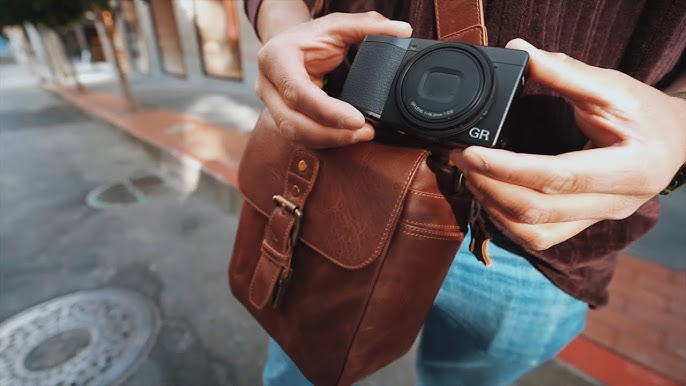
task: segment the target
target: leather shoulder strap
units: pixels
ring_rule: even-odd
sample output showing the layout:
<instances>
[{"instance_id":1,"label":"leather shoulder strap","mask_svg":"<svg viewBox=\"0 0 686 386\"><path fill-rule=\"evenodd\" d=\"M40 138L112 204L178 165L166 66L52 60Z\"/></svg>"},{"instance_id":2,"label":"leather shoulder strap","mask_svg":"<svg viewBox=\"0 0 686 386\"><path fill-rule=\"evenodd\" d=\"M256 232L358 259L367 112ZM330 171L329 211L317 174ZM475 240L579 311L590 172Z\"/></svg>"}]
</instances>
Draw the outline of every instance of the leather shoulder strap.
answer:
<instances>
[{"instance_id":1,"label":"leather shoulder strap","mask_svg":"<svg viewBox=\"0 0 686 386\"><path fill-rule=\"evenodd\" d=\"M480 45L488 45L488 38L484 20L483 4L482 0L434 0L434 4L437 33L439 40L448 41L456 41Z\"/></svg>"}]
</instances>

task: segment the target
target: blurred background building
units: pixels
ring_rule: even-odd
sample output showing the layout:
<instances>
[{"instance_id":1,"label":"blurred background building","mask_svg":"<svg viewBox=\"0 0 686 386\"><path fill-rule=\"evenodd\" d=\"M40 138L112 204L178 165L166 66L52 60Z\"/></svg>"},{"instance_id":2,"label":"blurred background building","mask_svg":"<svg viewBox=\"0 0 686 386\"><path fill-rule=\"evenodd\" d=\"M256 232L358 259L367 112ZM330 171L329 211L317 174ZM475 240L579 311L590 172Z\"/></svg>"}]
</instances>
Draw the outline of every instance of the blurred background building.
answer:
<instances>
[{"instance_id":1,"label":"blurred background building","mask_svg":"<svg viewBox=\"0 0 686 386\"><path fill-rule=\"evenodd\" d=\"M114 26L113 45L109 44L105 30L94 14L89 14L82 20L57 29L45 29L28 23L21 27L7 28L6 34L11 42L10 46L17 60L28 65L44 79L59 82L70 82L69 63L75 65L78 73L99 68L105 71L116 59L127 76L158 78L172 77L183 80L194 81L208 78L214 81L244 81L250 85L254 80L254 71L244 72L242 62L247 60L249 69L259 45L242 10L242 1L230 0L119 0L110 2Z\"/></svg>"}]
</instances>

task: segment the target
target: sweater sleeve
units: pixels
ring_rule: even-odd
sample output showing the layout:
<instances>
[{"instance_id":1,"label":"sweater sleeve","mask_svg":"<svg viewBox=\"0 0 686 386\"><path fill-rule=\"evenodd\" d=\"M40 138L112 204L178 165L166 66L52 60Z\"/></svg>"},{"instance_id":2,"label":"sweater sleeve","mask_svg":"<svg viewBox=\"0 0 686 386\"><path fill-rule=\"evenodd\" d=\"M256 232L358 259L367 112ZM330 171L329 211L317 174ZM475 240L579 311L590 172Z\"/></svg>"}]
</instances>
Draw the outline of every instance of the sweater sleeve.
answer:
<instances>
[{"instance_id":1,"label":"sweater sleeve","mask_svg":"<svg viewBox=\"0 0 686 386\"><path fill-rule=\"evenodd\" d=\"M259 34L257 30L257 15L260 7L262 3L262 0L244 0L244 9L245 13L253 27L259 39Z\"/></svg>"},{"instance_id":2,"label":"sweater sleeve","mask_svg":"<svg viewBox=\"0 0 686 386\"><path fill-rule=\"evenodd\" d=\"M257 19L258 13L263 2L263 0L244 0L244 11L250 22L252 24L256 34L260 38L259 33L257 30ZM321 1L313 0L303 0L312 14L315 10L322 7Z\"/></svg>"}]
</instances>

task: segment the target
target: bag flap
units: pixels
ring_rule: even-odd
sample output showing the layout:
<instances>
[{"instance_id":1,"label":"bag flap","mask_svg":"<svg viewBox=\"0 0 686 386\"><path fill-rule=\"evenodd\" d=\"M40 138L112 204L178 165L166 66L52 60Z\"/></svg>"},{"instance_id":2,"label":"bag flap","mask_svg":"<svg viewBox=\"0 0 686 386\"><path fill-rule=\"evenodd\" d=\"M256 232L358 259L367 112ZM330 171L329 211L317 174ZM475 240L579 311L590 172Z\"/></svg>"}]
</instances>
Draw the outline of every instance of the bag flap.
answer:
<instances>
[{"instance_id":1,"label":"bag flap","mask_svg":"<svg viewBox=\"0 0 686 386\"><path fill-rule=\"evenodd\" d=\"M424 150L389 146L372 142L340 148L321 150L306 150L319 159L319 170L315 184L303 208L304 216L300 237L301 241L337 265L347 269L361 268L371 263L386 250L397 224L409 186L420 164L426 159L428 152ZM297 147L282 137L269 114L264 111L255 127L245 151L239 169L239 188L247 203L268 218L274 207L272 196L284 194L285 178L291 156Z\"/></svg>"}]
</instances>

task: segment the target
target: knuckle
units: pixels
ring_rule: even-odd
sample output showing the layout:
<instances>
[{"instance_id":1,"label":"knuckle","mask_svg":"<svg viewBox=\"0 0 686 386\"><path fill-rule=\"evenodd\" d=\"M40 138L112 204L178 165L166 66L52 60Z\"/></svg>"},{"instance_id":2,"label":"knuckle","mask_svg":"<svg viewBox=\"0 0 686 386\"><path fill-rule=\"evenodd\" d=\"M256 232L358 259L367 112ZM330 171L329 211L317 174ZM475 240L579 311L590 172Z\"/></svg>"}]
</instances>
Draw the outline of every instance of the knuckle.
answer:
<instances>
[{"instance_id":1,"label":"knuckle","mask_svg":"<svg viewBox=\"0 0 686 386\"><path fill-rule=\"evenodd\" d=\"M333 144L337 147L343 147L351 144L354 143L354 139L353 134L352 132L341 132L340 135L336 136Z\"/></svg>"},{"instance_id":2,"label":"knuckle","mask_svg":"<svg viewBox=\"0 0 686 386\"><path fill-rule=\"evenodd\" d=\"M550 53L550 54L554 60L560 62L561 64L568 65L575 65L576 61L575 59L564 53L558 52L552 52L554 53Z\"/></svg>"},{"instance_id":3,"label":"knuckle","mask_svg":"<svg viewBox=\"0 0 686 386\"><path fill-rule=\"evenodd\" d=\"M656 179L649 178L645 180L637 192L639 194L646 196L651 196L659 193L664 189L666 184L660 182Z\"/></svg>"},{"instance_id":4,"label":"knuckle","mask_svg":"<svg viewBox=\"0 0 686 386\"><path fill-rule=\"evenodd\" d=\"M262 84L263 80L258 76L258 77L255 82L254 87L255 94L262 99L263 97L263 88Z\"/></svg>"},{"instance_id":5,"label":"knuckle","mask_svg":"<svg viewBox=\"0 0 686 386\"><path fill-rule=\"evenodd\" d=\"M615 203L611 209L611 212L609 218L613 220L620 220L625 219L632 215L636 211L640 205L637 206L634 202L624 199L618 199Z\"/></svg>"},{"instance_id":6,"label":"knuckle","mask_svg":"<svg viewBox=\"0 0 686 386\"><path fill-rule=\"evenodd\" d=\"M338 26L346 24L348 19L351 15L346 13L338 12L334 12L315 19L310 22L310 26L312 34L317 35L325 33L332 29L336 29Z\"/></svg>"},{"instance_id":7,"label":"knuckle","mask_svg":"<svg viewBox=\"0 0 686 386\"><path fill-rule=\"evenodd\" d=\"M288 106L292 108L297 110L300 106L301 94L295 81L289 79L285 79L282 84L282 93L284 100Z\"/></svg>"},{"instance_id":8,"label":"knuckle","mask_svg":"<svg viewBox=\"0 0 686 386\"><path fill-rule=\"evenodd\" d=\"M647 152L644 148L641 153L637 152L633 155L636 160L643 160L639 163L632 165L632 178L636 181L632 192L634 196L640 196L648 198L653 196L663 190L673 175L671 172L665 176L655 172L654 165L660 165L669 164L670 160L670 155L661 147L652 147ZM645 162L645 160L651 160L651 162Z\"/></svg>"},{"instance_id":9,"label":"knuckle","mask_svg":"<svg viewBox=\"0 0 686 386\"><path fill-rule=\"evenodd\" d=\"M663 190L667 184L663 182L658 178L654 178L646 177L641 185L639 186L643 187L636 192L638 194L649 198L657 194Z\"/></svg>"},{"instance_id":10,"label":"knuckle","mask_svg":"<svg viewBox=\"0 0 686 386\"><path fill-rule=\"evenodd\" d=\"M258 66L263 66L269 61L269 57L271 56L269 43L268 43L258 50L257 55Z\"/></svg>"},{"instance_id":11,"label":"knuckle","mask_svg":"<svg viewBox=\"0 0 686 386\"><path fill-rule=\"evenodd\" d=\"M514 214L516 219L523 223L530 224L538 224L545 223L549 222L550 218L550 212L547 210L535 206L525 207L526 208L519 207Z\"/></svg>"},{"instance_id":12,"label":"knuckle","mask_svg":"<svg viewBox=\"0 0 686 386\"><path fill-rule=\"evenodd\" d=\"M379 21L386 20L386 17L384 16L380 13L376 11L370 11L366 13L366 15L370 20L375 21Z\"/></svg>"},{"instance_id":13,"label":"knuckle","mask_svg":"<svg viewBox=\"0 0 686 386\"><path fill-rule=\"evenodd\" d=\"M272 112L272 116L277 127L281 135L286 138L290 139L294 139L294 132L290 123L281 112Z\"/></svg>"},{"instance_id":14,"label":"knuckle","mask_svg":"<svg viewBox=\"0 0 686 386\"><path fill-rule=\"evenodd\" d=\"M547 194L556 194L574 192L580 191L582 187L582 183L580 178L576 174L569 170L565 169L558 169L553 174L544 184L542 191Z\"/></svg>"},{"instance_id":15,"label":"knuckle","mask_svg":"<svg viewBox=\"0 0 686 386\"><path fill-rule=\"evenodd\" d=\"M636 80L629 75L615 69L609 68L604 68L600 67L602 68L598 68L599 72L601 73L610 79L615 78L620 82L622 82L618 84L622 84L626 82L632 82Z\"/></svg>"},{"instance_id":16,"label":"knuckle","mask_svg":"<svg viewBox=\"0 0 686 386\"><path fill-rule=\"evenodd\" d=\"M530 235L528 236L526 241L530 248L537 251L542 251L547 249L553 246L554 244L552 240L547 233L541 230L532 230Z\"/></svg>"},{"instance_id":17,"label":"knuckle","mask_svg":"<svg viewBox=\"0 0 686 386\"><path fill-rule=\"evenodd\" d=\"M631 216L634 212L634 209L624 208L622 209L617 211L616 214L615 219L618 220L622 220L627 218Z\"/></svg>"}]
</instances>

